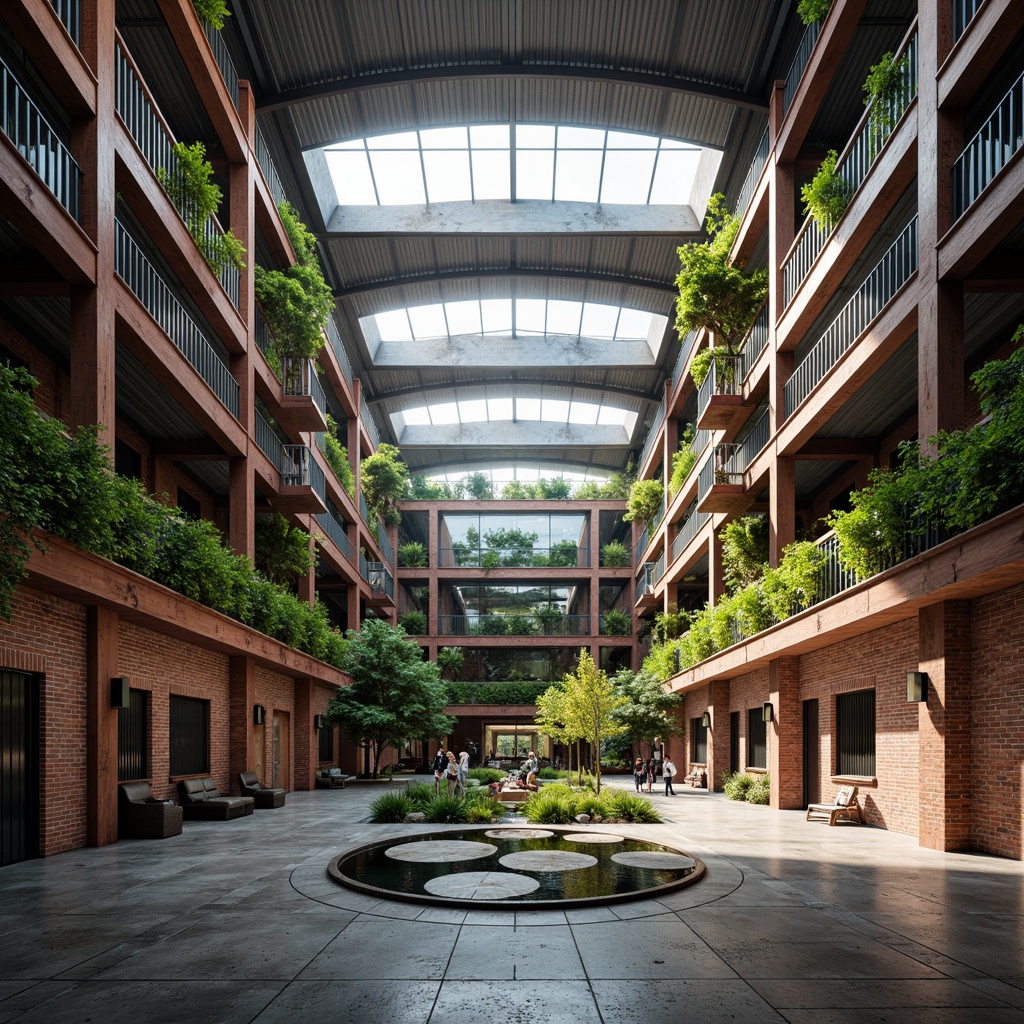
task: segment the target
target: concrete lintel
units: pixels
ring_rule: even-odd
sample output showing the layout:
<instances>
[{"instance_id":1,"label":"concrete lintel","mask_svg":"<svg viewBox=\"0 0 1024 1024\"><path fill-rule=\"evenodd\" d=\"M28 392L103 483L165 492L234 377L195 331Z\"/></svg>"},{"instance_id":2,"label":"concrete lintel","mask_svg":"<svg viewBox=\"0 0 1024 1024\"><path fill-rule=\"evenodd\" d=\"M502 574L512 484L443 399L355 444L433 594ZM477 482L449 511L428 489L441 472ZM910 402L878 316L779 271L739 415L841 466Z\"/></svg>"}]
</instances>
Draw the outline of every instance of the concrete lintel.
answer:
<instances>
[{"instance_id":1,"label":"concrete lintel","mask_svg":"<svg viewBox=\"0 0 1024 1024\"><path fill-rule=\"evenodd\" d=\"M584 425L532 420L528 421L500 421L442 425L404 426L398 441L400 448L456 446L479 446L521 448L541 446L611 448L625 448L629 446L629 434L622 426L608 425Z\"/></svg>"},{"instance_id":2,"label":"concrete lintel","mask_svg":"<svg viewBox=\"0 0 1024 1024\"><path fill-rule=\"evenodd\" d=\"M470 335L419 341L379 342L373 354L373 368L405 366L449 368L453 366L464 367L564 368L568 366L607 367L653 367L656 361L647 340L621 341L555 336L513 337L509 335Z\"/></svg>"},{"instance_id":3,"label":"concrete lintel","mask_svg":"<svg viewBox=\"0 0 1024 1024\"><path fill-rule=\"evenodd\" d=\"M526 200L512 201L487 201L385 206L337 206L329 219L324 238L352 235L362 237L413 234L524 234L557 235L591 233L606 235L699 235L701 226L693 210L688 205L636 205Z\"/></svg>"}]
</instances>

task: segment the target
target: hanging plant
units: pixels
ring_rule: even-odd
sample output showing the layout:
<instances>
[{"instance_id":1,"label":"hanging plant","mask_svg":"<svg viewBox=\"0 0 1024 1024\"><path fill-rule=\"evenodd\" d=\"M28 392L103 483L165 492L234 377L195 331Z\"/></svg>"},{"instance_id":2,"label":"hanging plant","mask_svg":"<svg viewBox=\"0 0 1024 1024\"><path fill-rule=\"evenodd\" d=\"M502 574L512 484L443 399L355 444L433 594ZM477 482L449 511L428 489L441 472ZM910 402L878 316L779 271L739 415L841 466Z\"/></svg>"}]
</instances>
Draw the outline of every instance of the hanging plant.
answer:
<instances>
[{"instance_id":1,"label":"hanging plant","mask_svg":"<svg viewBox=\"0 0 1024 1024\"><path fill-rule=\"evenodd\" d=\"M206 159L205 146L199 141L190 146L179 142L172 146L177 165L171 170L158 167L157 176L211 270L218 275L230 265L239 270L244 269L246 252L241 242L229 231L220 231L210 222L221 206L222 190L210 180L213 172L212 165Z\"/></svg>"},{"instance_id":2,"label":"hanging plant","mask_svg":"<svg viewBox=\"0 0 1024 1024\"><path fill-rule=\"evenodd\" d=\"M627 510L622 517L624 521L635 520L646 523L651 521L661 509L664 494L663 487L660 481L655 479L646 479L634 482L630 492Z\"/></svg>"},{"instance_id":3,"label":"hanging plant","mask_svg":"<svg viewBox=\"0 0 1024 1024\"><path fill-rule=\"evenodd\" d=\"M800 0L797 9L798 14L803 24L808 25L823 19L827 13L831 4L831 0Z\"/></svg>"},{"instance_id":4,"label":"hanging plant","mask_svg":"<svg viewBox=\"0 0 1024 1024\"><path fill-rule=\"evenodd\" d=\"M697 454L690 448L695 436L695 429L693 424L688 424L680 440L678 449L672 456L672 473L669 485L669 493L674 495L683 485L697 461Z\"/></svg>"},{"instance_id":5,"label":"hanging plant","mask_svg":"<svg viewBox=\"0 0 1024 1024\"><path fill-rule=\"evenodd\" d=\"M905 55L897 60L892 52L886 52L878 63L872 66L864 83L865 103L870 109L869 132L869 157L873 160L888 138L896 122L902 114L911 98L909 76L909 57Z\"/></svg>"},{"instance_id":6,"label":"hanging plant","mask_svg":"<svg viewBox=\"0 0 1024 1024\"><path fill-rule=\"evenodd\" d=\"M341 444L337 436L338 424L331 414L327 413L326 418L327 430L324 434L324 452L328 463L349 497L355 499L355 486L354 475L348 460L347 448Z\"/></svg>"},{"instance_id":7,"label":"hanging plant","mask_svg":"<svg viewBox=\"0 0 1024 1024\"><path fill-rule=\"evenodd\" d=\"M333 295L324 278L316 252L316 240L287 201L283 201L278 207L283 225L291 243L296 263L283 270L269 270L259 265L255 267L255 293L279 356L296 359L313 357L325 343L323 332L334 305Z\"/></svg>"},{"instance_id":8,"label":"hanging plant","mask_svg":"<svg viewBox=\"0 0 1024 1024\"><path fill-rule=\"evenodd\" d=\"M214 29L220 31L224 26L224 20L231 15L224 0L193 0L193 7L200 20L208 24Z\"/></svg>"},{"instance_id":9,"label":"hanging plant","mask_svg":"<svg viewBox=\"0 0 1024 1024\"><path fill-rule=\"evenodd\" d=\"M805 204L803 213L813 218L820 229L829 233L845 211L850 199L851 191L849 184L840 176L836 169L838 155L835 149L829 151L811 182L801 188L801 197Z\"/></svg>"}]
</instances>

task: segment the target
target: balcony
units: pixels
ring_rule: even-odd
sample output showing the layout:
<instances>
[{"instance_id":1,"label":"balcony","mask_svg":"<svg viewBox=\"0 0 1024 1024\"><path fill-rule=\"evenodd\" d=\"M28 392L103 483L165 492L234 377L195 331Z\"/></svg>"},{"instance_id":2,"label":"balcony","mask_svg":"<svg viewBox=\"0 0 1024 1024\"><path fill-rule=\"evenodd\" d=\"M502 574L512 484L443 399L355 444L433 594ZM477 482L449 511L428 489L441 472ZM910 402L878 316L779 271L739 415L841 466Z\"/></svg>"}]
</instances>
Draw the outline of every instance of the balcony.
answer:
<instances>
[{"instance_id":1,"label":"balcony","mask_svg":"<svg viewBox=\"0 0 1024 1024\"><path fill-rule=\"evenodd\" d=\"M720 353L716 353L711 361L708 373L701 385L698 395L697 427L704 430L718 430L728 428L742 405L742 384L740 355Z\"/></svg>"},{"instance_id":2,"label":"balcony","mask_svg":"<svg viewBox=\"0 0 1024 1024\"><path fill-rule=\"evenodd\" d=\"M821 20L810 24L806 27L791 65L785 81L784 92L784 112L789 110L804 72L809 62L821 29Z\"/></svg>"},{"instance_id":3,"label":"balcony","mask_svg":"<svg viewBox=\"0 0 1024 1024\"><path fill-rule=\"evenodd\" d=\"M221 32L208 23L203 22L204 34L209 44L221 76L232 102L233 107L237 110L239 102L239 79Z\"/></svg>"},{"instance_id":4,"label":"balcony","mask_svg":"<svg viewBox=\"0 0 1024 1024\"><path fill-rule=\"evenodd\" d=\"M261 170L269 191L276 204L286 201L286 195L277 170L262 132L257 125L256 129L254 149L257 162Z\"/></svg>"},{"instance_id":5,"label":"balcony","mask_svg":"<svg viewBox=\"0 0 1024 1024\"><path fill-rule=\"evenodd\" d=\"M655 606L658 602L655 591L656 585L664 575L665 565L665 556L663 552L657 562L648 562L641 567L634 593L634 602L637 610L644 610Z\"/></svg>"},{"instance_id":6,"label":"balcony","mask_svg":"<svg viewBox=\"0 0 1024 1024\"><path fill-rule=\"evenodd\" d=\"M743 486L743 469L740 464L743 447L739 444L719 444L714 447L699 474L697 507L700 512L736 514L744 510L750 503Z\"/></svg>"},{"instance_id":7,"label":"balcony","mask_svg":"<svg viewBox=\"0 0 1024 1024\"><path fill-rule=\"evenodd\" d=\"M548 568L567 569L586 568L590 567L589 547L581 547L570 541L547 547L510 547L506 548L484 547L471 547L464 544L440 548L440 568L478 568L482 569L515 568Z\"/></svg>"},{"instance_id":8,"label":"balcony","mask_svg":"<svg viewBox=\"0 0 1024 1024\"><path fill-rule=\"evenodd\" d=\"M469 637L529 637L534 636L557 637L577 637L590 635L590 615L566 615L555 609L511 614L440 615L438 621L439 635Z\"/></svg>"},{"instance_id":9,"label":"balcony","mask_svg":"<svg viewBox=\"0 0 1024 1024\"><path fill-rule=\"evenodd\" d=\"M50 125L4 61L0 59L0 128L13 146L29 164L64 209L78 222L80 212L79 204L81 171L68 149Z\"/></svg>"},{"instance_id":10,"label":"balcony","mask_svg":"<svg viewBox=\"0 0 1024 1024\"><path fill-rule=\"evenodd\" d=\"M767 127L761 139L752 162L740 190L734 210L734 216L741 220L745 213L753 196L754 191L767 163L770 147L769 133Z\"/></svg>"},{"instance_id":11,"label":"balcony","mask_svg":"<svg viewBox=\"0 0 1024 1024\"><path fill-rule=\"evenodd\" d=\"M49 0L57 16L77 46L81 43L81 0Z\"/></svg>"},{"instance_id":12,"label":"balcony","mask_svg":"<svg viewBox=\"0 0 1024 1024\"><path fill-rule=\"evenodd\" d=\"M954 42L959 39L975 16L984 0L953 0L953 34Z\"/></svg>"},{"instance_id":13,"label":"balcony","mask_svg":"<svg viewBox=\"0 0 1024 1024\"><path fill-rule=\"evenodd\" d=\"M348 537L346 525L335 508L328 502L326 511L316 515L316 522L324 533L336 546L347 560L351 561L351 547Z\"/></svg>"},{"instance_id":14,"label":"balcony","mask_svg":"<svg viewBox=\"0 0 1024 1024\"><path fill-rule=\"evenodd\" d=\"M273 504L280 510L295 513L308 512L320 514L326 511L325 483L323 471L312 455L310 449L306 445L282 444L278 466L281 482L280 494Z\"/></svg>"},{"instance_id":15,"label":"balcony","mask_svg":"<svg viewBox=\"0 0 1024 1024\"><path fill-rule=\"evenodd\" d=\"M366 602L374 607L394 605L394 578L382 562L369 561L360 552L359 561L360 574L370 587L370 595Z\"/></svg>"},{"instance_id":16,"label":"balcony","mask_svg":"<svg viewBox=\"0 0 1024 1024\"><path fill-rule=\"evenodd\" d=\"M710 518L708 514L697 510L697 501L693 501L685 512L676 535L672 543L671 556L673 561L680 557Z\"/></svg>"},{"instance_id":17,"label":"balcony","mask_svg":"<svg viewBox=\"0 0 1024 1024\"><path fill-rule=\"evenodd\" d=\"M365 398L361 394L360 399L360 419L371 441L374 451L380 447L381 441L379 429Z\"/></svg>"},{"instance_id":18,"label":"balcony","mask_svg":"<svg viewBox=\"0 0 1024 1024\"><path fill-rule=\"evenodd\" d=\"M665 402L663 398L653 417L647 439L641 453L637 468L638 474L642 474L649 458L652 454L653 448L658 438L661 425L665 417Z\"/></svg>"},{"instance_id":19,"label":"balcony","mask_svg":"<svg viewBox=\"0 0 1024 1024\"><path fill-rule=\"evenodd\" d=\"M353 373L350 361L345 350L341 337L332 315L328 320L326 328L326 333L332 349L340 365L344 377L351 389L353 385Z\"/></svg>"},{"instance_id":20,"label":"balcony","mask_svg":"<svg viewBox=\"0 0 1024 1024\"><path fill-rule=\"evenodd\" d=\"M302 431L322 431L326 429L325 417L328 407L325 393L317 375L315 363L312 359L283 357L281 361L282 394L278 419L287 432L293 434Z\"/></svg>"}]
</instances>

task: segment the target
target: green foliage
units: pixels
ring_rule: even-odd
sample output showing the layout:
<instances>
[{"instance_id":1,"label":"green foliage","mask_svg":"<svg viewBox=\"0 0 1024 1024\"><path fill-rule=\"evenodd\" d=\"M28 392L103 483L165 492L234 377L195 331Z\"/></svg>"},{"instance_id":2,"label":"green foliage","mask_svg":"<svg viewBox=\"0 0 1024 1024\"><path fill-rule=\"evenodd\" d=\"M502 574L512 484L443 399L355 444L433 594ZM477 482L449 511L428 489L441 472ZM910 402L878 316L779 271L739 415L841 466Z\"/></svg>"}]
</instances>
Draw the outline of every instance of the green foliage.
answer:
<instances>
[{"instance_id":1,"label":"green foliage","mask_svg":"<svg viewBox=\"0 0 1024 1024\"><path fill-rule=\"evenodd\" d=\"M576 812L574 796L566 787L554 786L544 786L526 800L523 810L523 814L529 822L537 824L567 824L572 821Z\"/></svg>"},{"instance_id":2,"label":"green foliage","mask_svg":"<svg viewBox=\"0 0 1024 1024\"><path fill-rule=\"evenodd\" d=\"M488 500L493 498L493 491L491 482L485 474L481 472L476 472L466 477L463 482L463 486L467 497L477 500Z\"/></svg>"},{"instance_id":3,"label":"green foliage","mask_svg":"<svg viewBox=\"0 0 1024 1024\"><path fill-rule=\"evenodd\" d=\"M427 552L425 546L421 543L412 541L401 545L398 548L399 565L406 568L426 567L427 563Z\"/></svg>"},{"instance_id":4,"label":"green foliage","mask_svg":"<svg viewBox=\"0 0 1024 1024\"><path fill-rule=\"evenodd\" d=\"M751 774L738 772L726 776L723 781L723 791L730 800L745 801L749 790L754 784L755 780Z\"/></svg>"},{"instance_id":5,"label":"green foliage","mask_svg":"<svg viewBox=\"0 0 1024 1024\"><path fill-rule=\"evenodd\" d=\"M676 307L676 326L681 338L691 330L707 329L731 352L750 327L767 291L767 273L764 269L747 273L730 262L730 250L739 228L739 220L729 213L725 197L718 193L708 200L706 226L709 237L706 242L685 244L676 250L682 265L675 281L679 291Z\"/></svg>"},{"instance_id":6,"label":"green foliage","mask_svg":"<svg viewBox=\"0 0 1024 1024\"><path fill-rule=\"evenodd\" d=\"M224 19L230 16L225 0L193 0L193 6L198 17L216 30L221 30L224 26Z\"/></svg>"},{"instance_id":7,"label":"green foliage","mask_svg":"<svg viewBox=\"0 0 1024 1024\"><path fill-rule=\"evenodd\" d=\"M447 682L445 686L449 704L471 704L528 705L536 703L537 697L546 690L550 684L546 682L528 681L510 681L506 682Z\"/></svg>"},{"instance_id":8,"label":"green foliage","mask_svg":"<svg viewBox=\"0 0 1024 1024\"><path fill-rule=\"evenodd\" d=\"M255 566L270 581L282 586L294 585L296 576L306 576L315 562L310 551L310 537L308 533L291 524L278 512L267 516L258 516L255 525Z\"/></svg>"},{"instance_id":9,"label":"green foliage","mask_svg":"<svg viewBox=\"0 0 1024 1024\"><path fill-rule=\"evenodd\" d=\"M637 794L624 791L615 791L610 794L609 804L613 816L627 822L649 824L661 823L662 819L653 806L650 800Z\"/></svg>"},{"instance_id":10,"label":"green foliage","mask_svg":"<svg viewBox=\"0 0 1024 1024\"><path fill-rule=\"evenodd\" d=\"M563 540L551 545L548 556L534 556L533 565L545 565L553 567L575 567L577 563L577 543L569 540Z\"/></svg>"},{"instance_id":11,"label":"green foliage","mask_svg":"<svg viewBox=\"0 0 1024 1024\"><path fill-rule=\"evenodd\" d=\"M672 472L669 487L669 493L673 495L679 491L689 475L697 461L697 454L690 449L695 436L695 429L693 424L688 424L680 439L678 451L673 454L672 461Z\"/></svg>"},{"instance_id":12,"label":"green foliage","mask_svg":"<svg viewBox=\"0 0 1024 1024\"><path fill-rule=\"evenodd\" d=\"M255 292L278 357L307 358L314 357L325 342L323 332L334 305L332 293L325 281L316 252L316 241L287 201L282 201L277 208L297 261L283 270L269 270L258 265L254 269Z\"/></svg>"},{"instance_id":13,"label":"green foliage","mask_svg":"<svg viewBox=\"0 0 1024 1024\"><path fill-rule=\"evenodd\" d=\"M400 459L400 450L392 445L383 442L373 454L362 460L360 467L361 488L369 510L387 527L397 526L401 520L397 504L407 493L408 469Z\"/></svg>"},{"instance_id":14,"label":"green foliage","mask_svg":"<svg viewBox=\"0 0 1024 1024\"><path fill-rule=\"evenodd\" d=\"M461 647L441 647L437 653L437 664L442 676L446 680L453 680L460 674L464 660L464 654Z\"/></svg>"},{"instance_id":15,"label":"green foliage","mask_svg":"<svg viewBox=\"0 0 1024 1024\"><path fill-rule=\"evenodd\" d=\"M485 785L498 782L505 776L505 773L497 769L481 767L470 768L468 778L477 780Z\"/></svg>"},{"instance_id":16,"label":"green foliage","mask_svg":"<svg viewBox=\"0 0 1024 1024\"><path fill-rule=\"evenodd\" d=\"M424 806L423 811L427 822L454 824L466 823L468 821L466 803L461 797L443 792L435 796Z\"/></svg>"},{"instance_id":17,"label":"green foliage","mask_svg":"<svg viewBox=\"0 0 1024 1024\"><path fill-rule=\"evenodd\" d=\"M798 610L802 610L813 604L817 597L819 576L826 559L825 552L810 540L789 544L784 550L779 566L766 572L762 585L765 601L774 616L781 621Z\"/></svg>"},{"instance_id":18,"label":"green foliage","mask_svg":"<svg viewBox=\"0 0 1024 1024\"><path fill-rule=\"evenodd\" d=\"M749 515L729 522L721 531L723 571L726 583L733 592L756 582L763 576L769 560L769 521L766 515Z\"/></svg>"},{"instance_id":19,"label":"green foliage","mask_svg":"<svg viewBox=\"0 0 1024 1024\"><path fill-rule=\"evenodd\" d=\"M758 775L747 789L746 794L746 801L751 804L768 805L770 802L770 778L768 772Z\"/></svg>"},{"instance_id":20,"label":"green foliage","mask_svg":"<svg viewBox=\"0 0 1024 1024\"><path fill-rule=\"evenodd\" d=\"M228 265L244 270L245 250L240 241L229 231L221 232L213 227L209 220L219 211L222 198L221 188L209 180L213 173L212 165L205 159L206 151L202 142L196 142L190 147L179 141L171 147L177 163L173 169L157 168L157 176L212 271L219 274Z\"/></svg>"},{"instance_id":21,"label":"green foliage","mask_svg":"<svg viewBox=\"0 0 1024 1024\"><path fill-rule=\"evenodd\" d=\"M621 728L621 733L633 747L651 741L654 736L668 737L679 733L677 722L683 706L683 696L677 693L668 693L663 690L660 679L650 671L643 670L635 673L628 669L622 669L610 680L623 702L612 715Z\"/></svg>"},{"instance_id":22,"label":"green foliage","mask_svg":"<svg viewBox=\"0 0 1024 1024\"><path fill-rule=\"evenodd\" d=\"M648 479L635 481L631 488L626 511L623 515L623 520L630 521L635 520L646 523L651 521L661 510L664 495L664 491L661 481L656 479Z\"/></svg>"},{"instance_id":23,"label":"green foliage","mask_svg":"<svg viewBox=\"0 0 1024 1024\"><path fill-rule=\"evenodd\" d=\"M630 636L632 629L632 624L630 615L617 609L610 609L601 616L601 635L622 636Z\"/></svg>"},{"instance_id":24,"label":"green foliage","mask_svg":"<svg viewBox=\"0 0 1024 1024\"><path fill-rule=\"evenodd\" d=\"M540 769L537 775L539 779L546 780L567 779L570 774L568 771L556 769L548 765L547 767Z\"/></svg>"},{"instance_id":25,"label":"green foliage","mask_svg":"<svg viewBox=\"0 0 1024 1024\"><path fill-rule=\"evenodd\" d=\"M622 791L606 791L600 794L589 791L574 791L565 785L551 784L543 787L527 799L523 812L529 822L539 824L571 824L578 814L587 814L597 820L619 820L637 823L658 823L662 820L649 801L641 796Z\"/></svg>"},{"instance_id":26,"label":"green foliage","mask_svg":"<svg viewBox=\"0 0 1024 1024\"><path fill-rule=\"evenodd\" d=\"M572 490L570 483L563 478L557 477L549 480L542 477L538 480L537 489L537 497L546 500L561 500L569 498Z\"/></svg>"},{"instance_id":27,"label":"green foliage","mask_svg":"<svg viewBox=\"0 0 1024 1024\"><path fill-rule=\"evenodd\" d=\"M503 815L505 809L499 800L488 797L484 799L468 800L465 807L466 818L469 823L489 823Z\"/></svg>"},{"instance_id":28,"label":"green foliage","mask_svg":"<svg viewBox=\"0 0 1024 1024\"><path fill-rule=\"evenodd\" d=\"M537 609L535 615L540 627L540 632L544 635L549 636L558 634L565 617L563 612L559 608L551 606L545 606Z\"/></svg>"},{"instance_id":29,"label":"green foliage","mask_svg":"<svg viewBox=\"0 0 1024 1024\"><path fill-rule=\"evenodd\" d=\"M370 804L370 820L375 823L395 823L404 821L406 816L413 811L414 804L407 793L393 793L389 792L381 795Z\"/></svg>"},{"instance_id":30,"label":"green foliage","mask_svg":"<svg viewBox=\"0 0 1024 1024\"><path fill-rule=\"evenodd\" d=\"M328 463L349 497L355 499L355 480L348 458L347 447L341 444L337 436L338 424L329 412L326 416L327 430L324 435L324 453Z\"/></svg>"},{"instance_id":31,"label":"green foliage","mask_svg":"<svg viewBox=\"0 0 1024 1024\"><path fill-rule=\"evenodd\" d=\"M398 618L398 625L402 627L408 635L426 635L428 624L426 615L418 611L413 610L402 614Z\"/></svg>"},{"instance_id":32,"label":"green foliage","mask_svg":"<svg viewBox=\"0 0 1024 1024\"><path fill-rule=\"evenodd\" d=\"M691 378L698 389L702 386L710 370L716 351L710 347L704 347L697 352L691 360L689 370Z\"/></svg>"},{"instance_id":33,"label":"green foliage","mask_svg":"<svg viewBox=\"0 0 1024 1024\"><path fill-rule=\"evenodd\" d=\"M832 0L800 0L797 8L798 14L803 24L808 25L820 20L827 14Z\"/></svg>"},{"instance_id":34,"label":"green foliage","mask_svg":"<svg viewBox=\"0 0 1024 1024\"><path fill-rule=\"evenodd\" d=\"M462 484L450 485L446 482L433 481L423 476L414 476L409 479L407 498L414 500L460 500L463 496Z\"/></svg>"},{"instance_id":35,"label":"green foliage","mask_svg":"<svg viewBox=\"0 0 1024 1024\"><path fill-rule=\"evenodd\" d=\"M812 181L801 187L801 197L804 203L804 214L812 216L820 229L826 233L830 232L845 211L852 193L850 185L838 174L836 167L838 155L835 149L828 151Z\"/></svg>"},{"instance_id":36,"label":"green foliage","mask_svg":"<svg viewBox=\"0 0 1024 1024\"><path fill-rule=\"evenodd\" d=\"M501 496L502 500L527 500L535 497L535 491L532 486L517 480L512 480L505 484L502 489Z\"/></svg>"},{"instance_id":37,"label":"green foliage","mask_svg":"<svg viewBox=\"0 0 1024 1024\"><path fill-rule=\"evenodd\" d=\"M601 567L612 568L627 567L630 563L629 550L619 541L614 540L602 545L600 552Z\"/></svg>"},{"instance_id":38,"label":"green foliage","mask_svg":"<svg viewBox=\"0 0 1024 1024\"><path fill-rule=\"evenodd\" d=\"M411 802L415 810L423 810L428 803L435 797L435 791L432 783L417 782L409 785L405 794Z\"/></svg>"},{"instance_id":39,"label":"green foliage","mask_svg":"<svg viewBox=\"0 0 1024 1024\"><path fill-rule=\"evenodd\" d=\"M870 159L874 158L889 136L896 122L911 100L910 84L907 74L909 67L909 58L906 54L898 60L891 51L883 55L879 62L872 66L863 85L865 96L864 104L871 107L869 125L869 143Z\"/></svg>"}]
</instances>

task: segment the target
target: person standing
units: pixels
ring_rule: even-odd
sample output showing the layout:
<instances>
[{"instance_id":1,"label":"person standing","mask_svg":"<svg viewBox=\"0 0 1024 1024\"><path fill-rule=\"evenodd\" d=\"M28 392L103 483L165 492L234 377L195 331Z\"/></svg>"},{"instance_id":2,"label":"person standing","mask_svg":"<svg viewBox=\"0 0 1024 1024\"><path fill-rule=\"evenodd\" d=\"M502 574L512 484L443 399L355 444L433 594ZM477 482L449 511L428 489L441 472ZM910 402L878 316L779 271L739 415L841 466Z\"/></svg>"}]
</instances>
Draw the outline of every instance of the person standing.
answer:
<instances>
[{"instance_id":1,"label":"person standing","mask_svg":"<svg viewBox=\"0 0 1024 1024\"><path fill-rule=\"evenodd\" d=\"M538 760L535 751L530 750L526 761L522 765L521 769L525 774L525 784L527 789L536 789L536 774L538 770Z\"/></svg>"},{"instance_id":2,"label":"person standing","mask_svg":"<svg viewBox=\"0 0 1024 1024\"><path fill-rule=\"evenodd\" d=\"M448 751L446 755L447 761L447 766L445 774L449 795L454 795L456 791L458 780L458 765L455 755L452 751Z\"/></svg>"},{"instance_id":3,"label":"person standing","mask_svg":"<svg viewBox=\"0 0 1024 1024\"><path fill-rule=\"evenodd\" d=\"M676 772L676 768L670 758L666 758L663 764L663 773L665 784L665 796L675 796L672 780Z\"/></svg>"},{"instance_id":4,"label":"person standing","mask_svg":"<svg viewBox=\"0 0 1024 1024\"><path fill-rule=\"evenodd\" d=\"M635 782L636 792L640 794L643 781L646 774L643 759L638 756L635 761L633 774Z\"/></svg>"},{"instance_id":5,"label":"person standing","mask_svg":"<svg viewBox=\"0 0 1024 1024\"><path fill-rule=\"evenodd\" d=\"M652 751L655 773L655 779L661 774L663 769L664 747L660 737L655 737Z\"/></svg>"},{"instance_id":6,"label":"person standing","mask_svg":"<svg viewBox=\"0 0 1024 1024\"><path fill-rule=\"evenodd\" d=\"M470 762L470 754L466 751L460 752L457 773L457 783L456 788L464 799L466 796L468 775Z\"/></svg>"},{"instance_id":7,"label":"person standing","mask_svg":"<svg viewBox=\"0 0 1024 1024\"><path fill-rule=\"evenodd\" d=\"M432 768L434 775L434 780L435 794L439 794L442 777L446 771L448 763L445 750L443 745L439 745L434 757L432 764Z\"/></svg>"},{"instance_id":8,"label":"person standing","mask_svg":"<svg viewBox=\"0 0 1024 1024\"><path fill-rule=\"evenodd\" d=\"M653 758L649 758L645 764L645 768L647 784L647 792L651 794L654 779L655 777L655 763Z\"/></svg>"}]
</instances>

